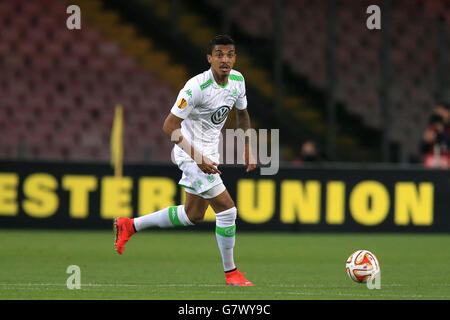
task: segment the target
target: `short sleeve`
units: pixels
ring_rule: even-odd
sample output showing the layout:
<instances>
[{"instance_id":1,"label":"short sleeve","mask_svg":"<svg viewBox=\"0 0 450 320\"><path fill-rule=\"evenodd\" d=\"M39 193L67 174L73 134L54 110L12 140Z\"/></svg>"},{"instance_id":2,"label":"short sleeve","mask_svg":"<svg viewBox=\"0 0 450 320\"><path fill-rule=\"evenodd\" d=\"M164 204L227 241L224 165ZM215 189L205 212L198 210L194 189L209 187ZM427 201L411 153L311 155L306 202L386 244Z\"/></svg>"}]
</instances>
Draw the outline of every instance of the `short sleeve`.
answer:
<instances>
[{"instance_id":1,"label":"short sleeve","mask_svg":"<svg viewBox=\"0 0 450 320\"><path fill-rule=\"evenodd\" d=\"M199 99L200 92L195 84L195 80L191 78L186 84L182 90L180 90L175 103L172 107L171 113L180 118L186 119L196 104Z\"/></svg>"},{"instance_id":2,"label":"short sleeve","mask_svg":"<svg viewBox=\"0 0 450 320\"><path fill-rule=\"evenodd\" d=\"M235 106L237 109L242 110L246 109L247 107L247 102L246 91L245 82L242 76L242 81L240 82L240 86L239 95L236 101Z\"/></svg>"}]
</instances>

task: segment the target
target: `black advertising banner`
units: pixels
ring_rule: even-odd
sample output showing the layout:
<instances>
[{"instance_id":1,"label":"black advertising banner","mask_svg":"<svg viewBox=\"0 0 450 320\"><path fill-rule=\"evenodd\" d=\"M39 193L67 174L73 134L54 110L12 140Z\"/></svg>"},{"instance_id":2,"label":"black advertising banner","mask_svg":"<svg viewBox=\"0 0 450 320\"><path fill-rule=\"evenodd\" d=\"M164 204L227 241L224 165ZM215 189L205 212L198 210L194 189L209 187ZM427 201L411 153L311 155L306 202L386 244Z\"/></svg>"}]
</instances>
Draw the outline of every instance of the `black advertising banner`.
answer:
<instances>
[{"instance_id":1,"label":"black advertising banner","mask_svg":"<svg viewBox=\"0 0 450 320\"><path fill-rule=\"evenodd\" d=\"M264 176L257 170L247 174L242 166L221 166L222 178L238 209L237 227L241 230L281 231L388 231L450 232L450 172L442 170L398 169L365 169L281 168L276 175ZM117 216L137 217L170 206L184 203L184 190L178 184L182 172L174 165L125 165L122 178L115 178L111 167L106 164L75 163L25 162L0 161L0 228L21 228L100 229L111 228L112 219ZM205 222L194 227L198 229L210 229L215 220L212 209L208 208L205 218Z\"/></svg>"}]
</instances>

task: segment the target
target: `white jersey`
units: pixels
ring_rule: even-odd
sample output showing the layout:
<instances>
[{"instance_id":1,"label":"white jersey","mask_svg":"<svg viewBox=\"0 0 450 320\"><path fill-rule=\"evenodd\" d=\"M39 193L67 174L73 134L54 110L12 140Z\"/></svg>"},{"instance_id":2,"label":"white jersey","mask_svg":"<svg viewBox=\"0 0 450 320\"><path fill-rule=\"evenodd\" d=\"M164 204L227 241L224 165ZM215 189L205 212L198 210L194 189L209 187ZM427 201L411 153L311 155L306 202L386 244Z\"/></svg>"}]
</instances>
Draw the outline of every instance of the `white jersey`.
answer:
<instances>
[{"instance_id":1,"label":"white jersey","mask_svg":"<svg viewBox=\"0 0 450 320\"><path fill-rule=\"evenodd\" d=\"M227 84L224 87L216 83L211 69L210 69L188 80L184 87L179 93L176 101L171 110L171 113L180 118L184 119L181 124L181 133L191 144L197 151L217 162L220 158L218 149L220 140L220 134L224 124L230 111L235 107L240 110L246 109L247 105L245 82L241 73L232 69L229 76ZM175 162L180 163L184 161L192 161L191 157L175 144L174 150Z\"/></svg>"}]
</instances>

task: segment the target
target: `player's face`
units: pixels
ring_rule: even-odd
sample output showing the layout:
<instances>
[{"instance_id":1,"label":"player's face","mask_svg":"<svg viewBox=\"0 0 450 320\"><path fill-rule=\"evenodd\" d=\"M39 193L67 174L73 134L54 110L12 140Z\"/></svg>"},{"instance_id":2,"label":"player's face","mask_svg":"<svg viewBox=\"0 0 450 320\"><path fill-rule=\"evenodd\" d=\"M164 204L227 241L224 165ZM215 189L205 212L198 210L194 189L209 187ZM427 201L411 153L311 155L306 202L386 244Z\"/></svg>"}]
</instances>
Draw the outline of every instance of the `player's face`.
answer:
<instances>
[{"instance_id":1,"label":"player's face","mask_svg":"<svg viewBox=\"0 0 450 320\"><path fill-rule=\"evenodd\" d=\"M207 55L208 61L211 65L212 71L220 77L228 76L230 72L234 65L236 57L234 45L216 45L212 51L212 53Z\"/></svg>"}]
</instances>

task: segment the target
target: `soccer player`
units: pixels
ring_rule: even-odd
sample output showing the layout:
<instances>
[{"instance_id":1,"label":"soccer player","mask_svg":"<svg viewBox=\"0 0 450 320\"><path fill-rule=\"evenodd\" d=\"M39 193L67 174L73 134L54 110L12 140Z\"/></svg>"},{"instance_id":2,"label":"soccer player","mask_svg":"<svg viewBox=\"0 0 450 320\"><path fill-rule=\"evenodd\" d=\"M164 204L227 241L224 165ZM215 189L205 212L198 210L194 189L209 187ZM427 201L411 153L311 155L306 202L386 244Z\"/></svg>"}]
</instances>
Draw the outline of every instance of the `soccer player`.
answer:
<instances>
[{"instance_id":1,"label":"soccer player","mask_svg":"<svg viewBox=\"0 0 450 320\"><path fill-rule=\"evenodd\" d=\"M121 217L114 219L115 246L118 253L123 254L124 246L134 233L150 227L168 228L195 225L203 220L208 204L214 209L216 220L216 237L223 264L227 285L253 286L237 268L234 261L233 250L235 243L237 209L221 178L221 173L218 168L219 156L218 148L221 130L231 109L236 108L238 127L245 131L250 128L250 119L247 110L246 88L242 74L232 68L236 59L235 43L229 36L220 35L213 38L210 43L207 59L211 66L210 69L190 79L179 93L177 99L163 125L163 130L174 144L174 158L183 175L178 184L185 187L186 201L184 205L172 206L144 216L132 219ZM244 162L247 172L255 169L256 165L251 153L249 141L245 140Z\"/></svg>"}]
</instances>

